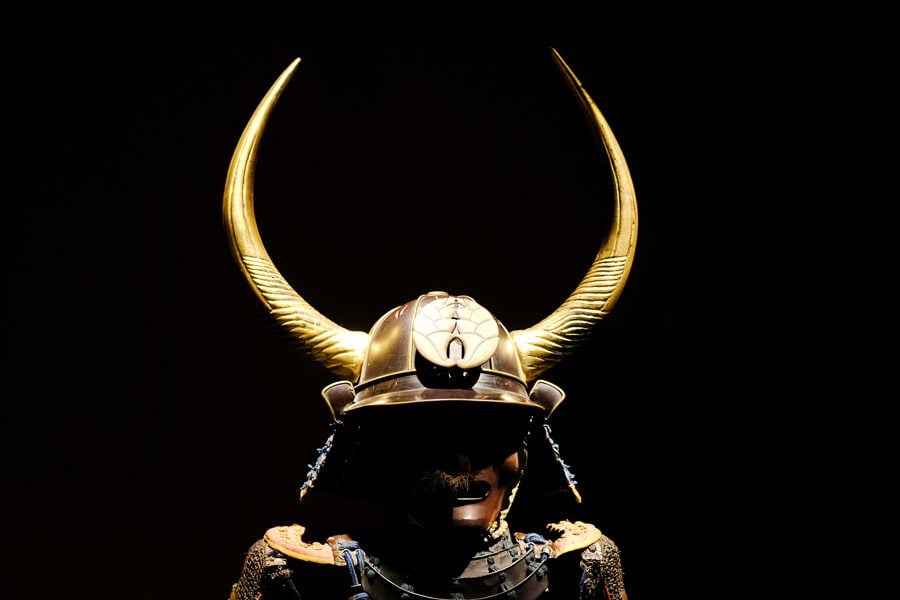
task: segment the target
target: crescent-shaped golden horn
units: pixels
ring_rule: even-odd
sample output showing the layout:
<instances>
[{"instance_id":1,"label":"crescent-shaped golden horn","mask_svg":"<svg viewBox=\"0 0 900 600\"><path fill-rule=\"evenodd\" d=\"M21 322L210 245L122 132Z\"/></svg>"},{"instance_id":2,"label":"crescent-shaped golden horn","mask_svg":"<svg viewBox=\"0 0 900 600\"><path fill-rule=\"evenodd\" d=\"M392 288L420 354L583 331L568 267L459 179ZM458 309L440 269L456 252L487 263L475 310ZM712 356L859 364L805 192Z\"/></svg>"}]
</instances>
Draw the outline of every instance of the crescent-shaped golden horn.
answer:
<instances>
[{"instance_id":1,"label":"crescent-shaped golden horn","mask_svg":"<svg viewBox=\"0 0 900 600\"><path fill-rule=\"evenodd\" d=\"M552 48L553 57L599 135L610 163L615 191L615 207L610 229L584 278L564 302L550 315L538 323L528 328L511 332L522 360L526 381L533 380L567 356L588 337L597 324L607 316L622 292L632 265L637 237L638 220L636 198L631 176L623 153L608 123L579 80L558 52Z\"/></svg>"},{"instance_id":2,"label":"crescent-shaped golden horn","mask_svg":"<svg viewBox=\"0 0 900 600\"><path fill-rule=\"evenodd\" d=\"M264 96L244 129L233 155L227 174L223 205L223 217L232 253L248 282L269 313L306 352L335 374L355 381L358 377L370 334L360 331L351 331L337 325L317 311L294 290L277 269L266 251L257 226L254 209L254 180L258 149L263 131L275 104L300 62L298 57L282 73Z\"/></svg>"}]
</instances>

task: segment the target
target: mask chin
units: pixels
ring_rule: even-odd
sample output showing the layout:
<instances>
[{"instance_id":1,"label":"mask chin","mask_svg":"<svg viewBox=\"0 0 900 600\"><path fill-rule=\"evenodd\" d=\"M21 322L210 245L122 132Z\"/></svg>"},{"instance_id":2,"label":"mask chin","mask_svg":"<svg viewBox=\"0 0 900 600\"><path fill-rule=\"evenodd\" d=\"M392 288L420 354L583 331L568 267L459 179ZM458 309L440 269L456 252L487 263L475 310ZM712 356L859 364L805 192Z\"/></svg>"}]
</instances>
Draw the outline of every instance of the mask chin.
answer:
<instances>
[{"instance_id":1,"label":"mask chin","mask_svg":"<svg viewBox=\"0 0 900 600\"><path fill-rule=\"evenodd\" d=\"M523 451L515 451L498 464L490 465L479 470L455 476L440 475L421 478L413 488L411 505L408 513L410 520L424 527L484 533L496 528L499 519L509 507L512 493L521 476L523 460Z\"/></svg>"},{"instance_id":2,"label":"mask chin","mask_svg":"<svg viewBox=\"0 0 900 600\"><path fill-rule=\"evenodd\" d=\"M451 511L451 527L476 529L487 532L499 517L506 494L506 490L493 489L487 499L474 502L469 502L453 507Z\"/></svg>"}]
</instances>

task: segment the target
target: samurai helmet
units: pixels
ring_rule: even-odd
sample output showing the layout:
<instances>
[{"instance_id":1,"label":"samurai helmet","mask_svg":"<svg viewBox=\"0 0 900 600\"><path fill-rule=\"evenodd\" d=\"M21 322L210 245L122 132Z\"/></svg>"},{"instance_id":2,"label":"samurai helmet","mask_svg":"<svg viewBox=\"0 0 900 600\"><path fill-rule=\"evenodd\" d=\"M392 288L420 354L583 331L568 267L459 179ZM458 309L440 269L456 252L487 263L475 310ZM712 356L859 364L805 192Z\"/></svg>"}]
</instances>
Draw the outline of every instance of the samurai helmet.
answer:
<instances>
[{"instance_id":1,"label":"samurai helmet","mask_svg":"<svg viewBox=\"0 0 900 600\"><path fill-rule=\"evenodd\" d=\"M554 406L547 403L552 394L539 395L537 401L529 397L520 358L511 335L495 317L469 296L452 296L445 292L429 292L388 312L378 320L369 333L370 339L357 382L339 381L325 388L322 392L336 421L352 412L370 411L375 407L442 402L469 402L490 403L536 413L550 412Z\"/></svg>"},{"instance_id":2,"label":"samurai helmet","mask_svg":"<svg viewBox=\"0 0 900 600\"><path fill-rule=\"evenodd\" d=\"M266 310L306 353L342 379L322 390L335 424L401 410L464 406L465 410L497 409L520 415L530 422L543 423L564 399L562 389L538 377L572 353L609 313L623 291L633 260L638 226L635 192L624 155L604 116L556 49L551 53L605 149L612 170L615 192L613 213L610 226L586 275L556 310L530 327L509 331L491 313L469 296L430 291L385 313L368 332L344 329L309 304L280 273L264 247L254 216L254 178L257 152L265 126L276 102L301 61L298 57L284 70L264 96L241 135L228 169L222 214L232 254L250 286ZM334 434L320 451L300 496L311 487L333 442ZM518 481L503 492L506 511ZM573 492L575 482L565 470Z\"/></svg>"}]
</instances>

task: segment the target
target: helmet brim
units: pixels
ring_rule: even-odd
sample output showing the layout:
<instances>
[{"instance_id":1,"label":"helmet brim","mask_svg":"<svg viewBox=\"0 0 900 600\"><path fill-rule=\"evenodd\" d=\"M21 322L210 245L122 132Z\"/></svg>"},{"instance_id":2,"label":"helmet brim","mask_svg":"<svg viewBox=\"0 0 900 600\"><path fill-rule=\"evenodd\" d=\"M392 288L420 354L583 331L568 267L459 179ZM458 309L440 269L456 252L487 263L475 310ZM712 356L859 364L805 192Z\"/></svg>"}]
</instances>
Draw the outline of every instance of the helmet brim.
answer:
<instances>
[{"instance_id":1,"label":"helmet brim","mask_svg":"<svg viewBox=\"0 0 900 600\"><path fill-rule=\"evenodd\" d=\"M477 381L469 388L452 388L424 387L420 379L414 374L407 374L378 381L358 391L353 401L344 407L342 414L378 407L397 406L462 404L465 411L478 406L504 407L536 413L544 413L546 408L530 399L524 383L517 379L490 373L481 373Z\"/></svg>"}]
</instances>

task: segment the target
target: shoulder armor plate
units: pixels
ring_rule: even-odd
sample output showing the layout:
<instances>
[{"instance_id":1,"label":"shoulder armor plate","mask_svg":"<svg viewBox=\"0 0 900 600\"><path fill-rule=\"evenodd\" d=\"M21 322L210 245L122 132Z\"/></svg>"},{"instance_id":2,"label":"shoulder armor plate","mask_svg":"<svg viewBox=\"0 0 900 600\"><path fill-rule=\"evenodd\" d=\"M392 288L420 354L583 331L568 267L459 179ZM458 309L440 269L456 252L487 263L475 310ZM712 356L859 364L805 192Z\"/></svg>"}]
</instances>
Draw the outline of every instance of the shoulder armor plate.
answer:
<instances>
[{"instance_id":1,"label":"shoulder armor plate","mask_svg":"<svg viewBox=\"0 0 900 600\"><path fill-rule=\"evenodd\" d=\"M279 526L271 528L264 534L265 541L272 547L290 557L307 562L345 566L346 564L338 548L339 543L352 541L347 535L341 534L328 537L326 543L314 542L307 542L301 538L306 528L298 523L288 526Z\"/></svg>"},{"instance_id":2,"label":"shoulder armor plate","mask_svg":"<svg viewBox=\"0 0 900 600\"><path fill-rule=\"evenodd\" d=\"M555 523L551 523L546 526L547 531L554 536L548 540L546 547L552 559L568 552L585 548L601 539L603 535L597 527L589 523L578 521L573 522L565 520ZM525 534L516 532L516 538L520 543L524 543Z\"/></svg>"}]
</instances>

